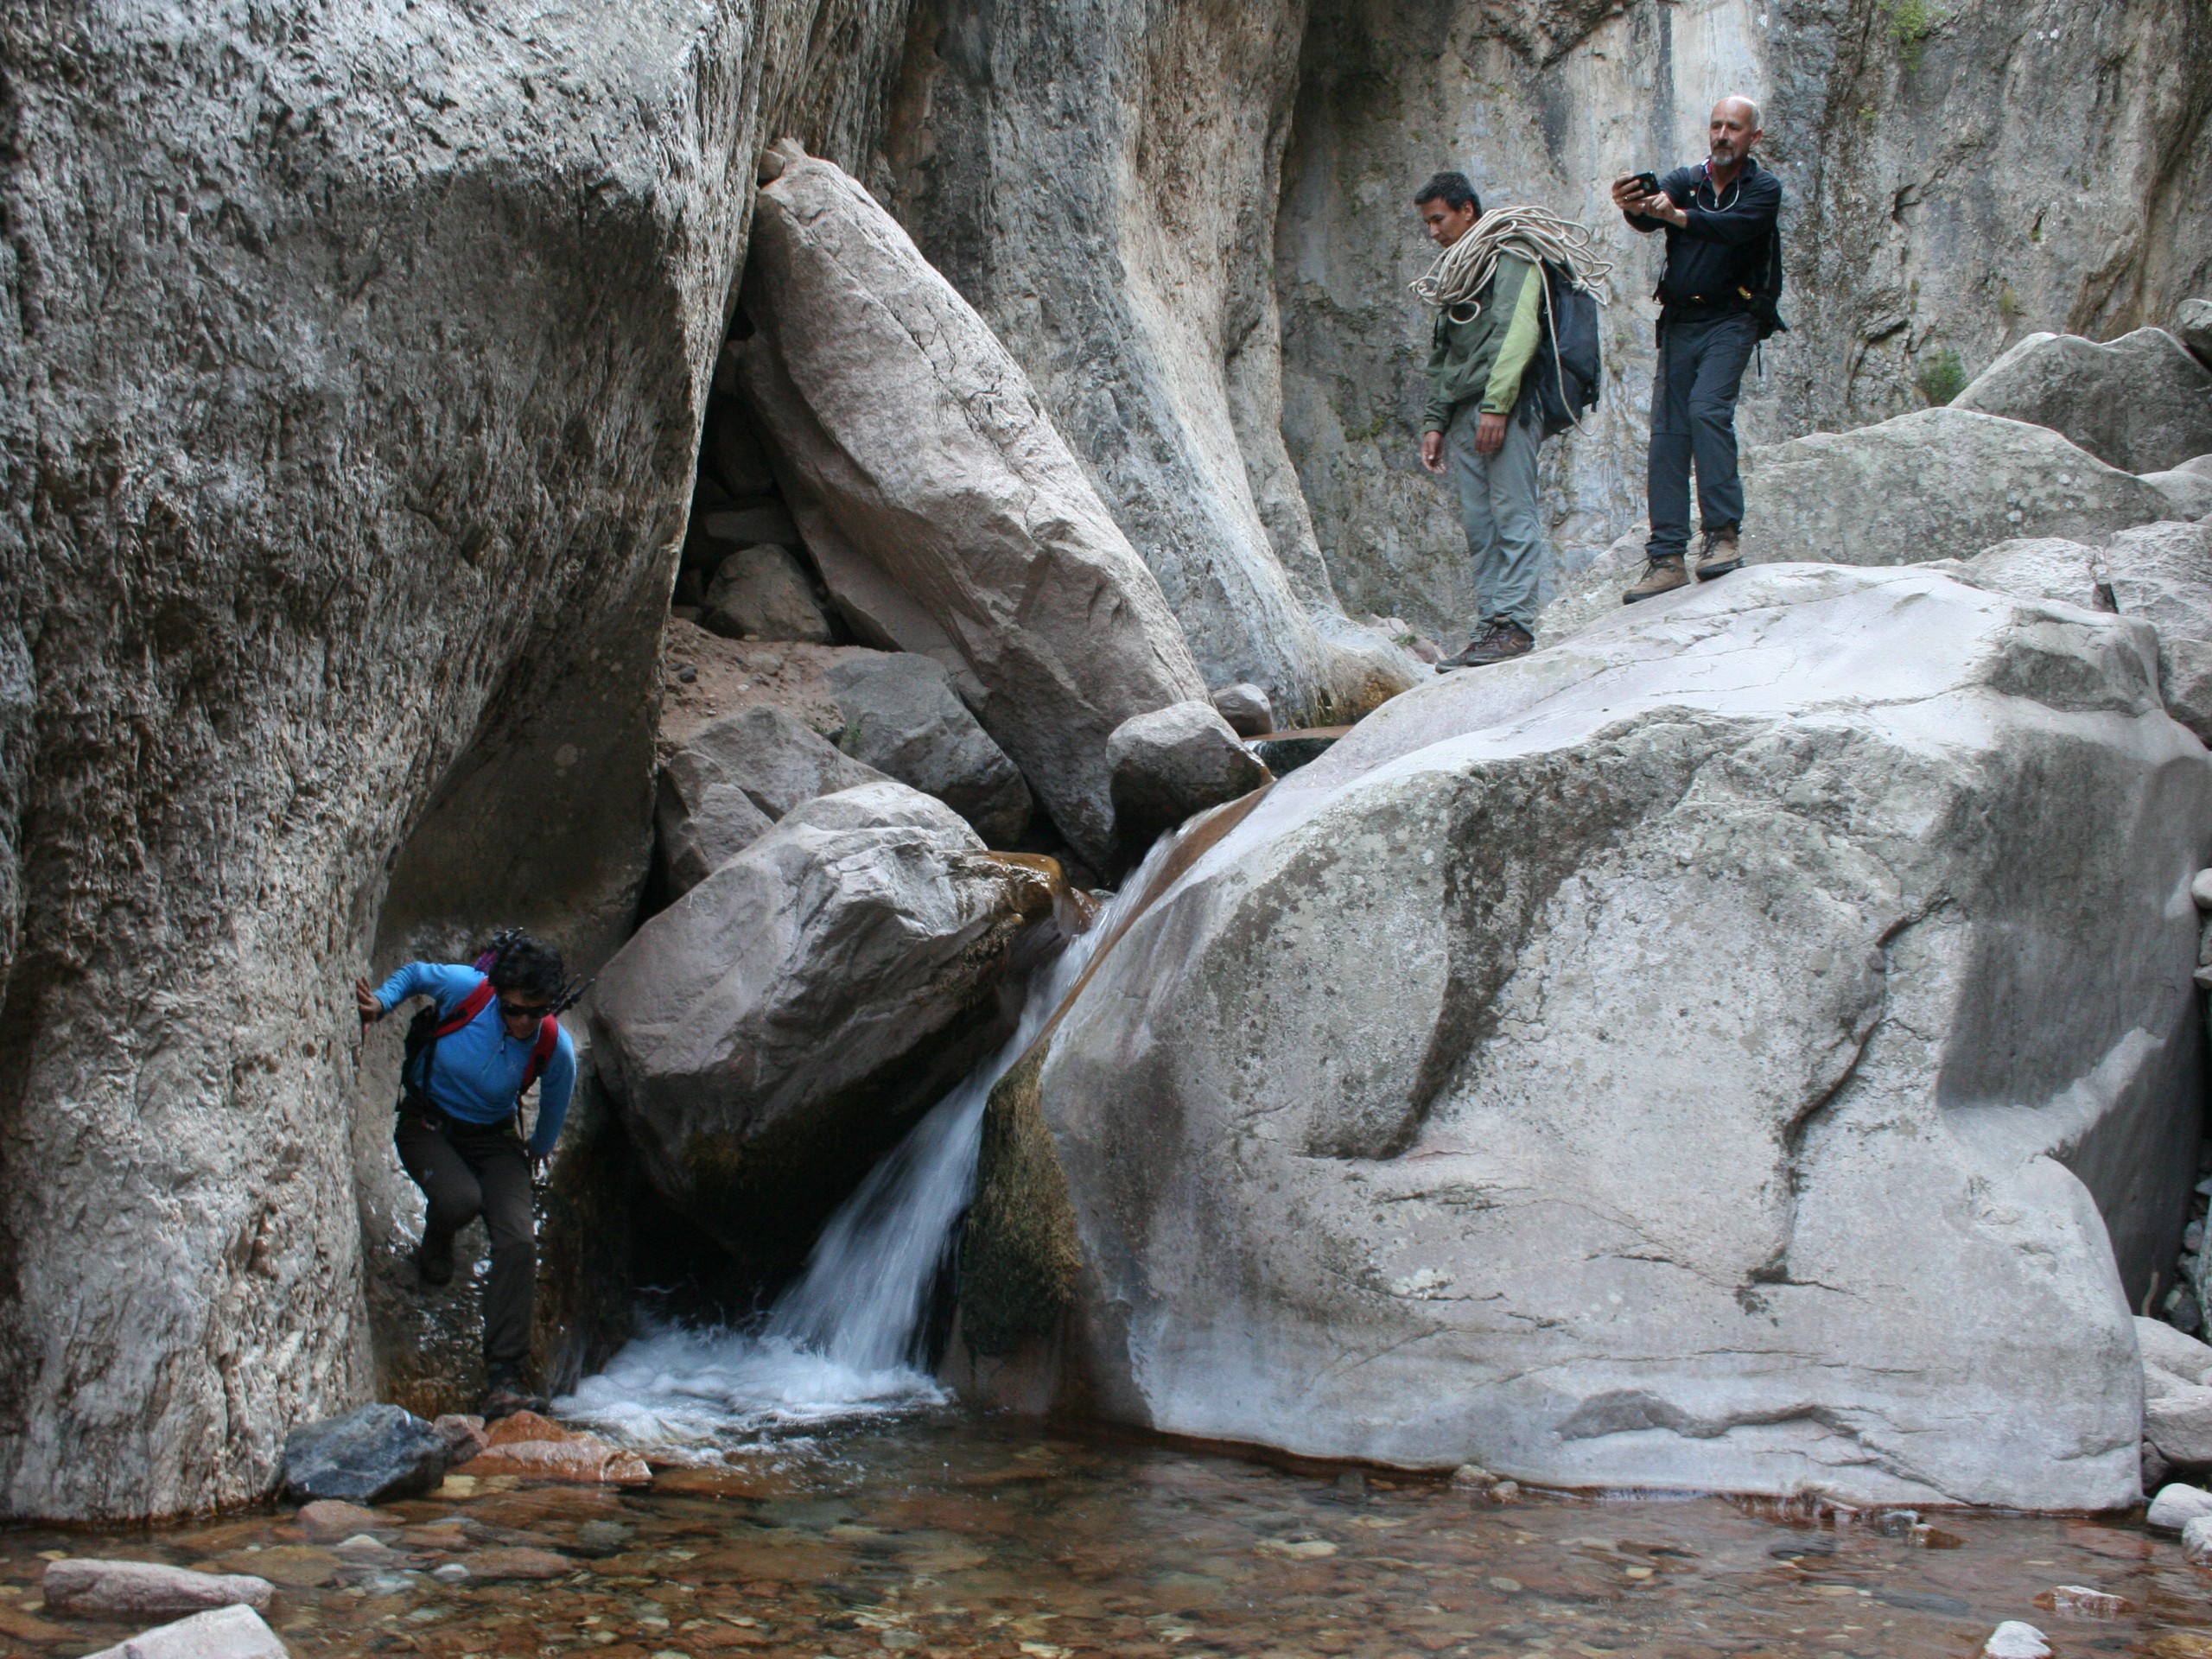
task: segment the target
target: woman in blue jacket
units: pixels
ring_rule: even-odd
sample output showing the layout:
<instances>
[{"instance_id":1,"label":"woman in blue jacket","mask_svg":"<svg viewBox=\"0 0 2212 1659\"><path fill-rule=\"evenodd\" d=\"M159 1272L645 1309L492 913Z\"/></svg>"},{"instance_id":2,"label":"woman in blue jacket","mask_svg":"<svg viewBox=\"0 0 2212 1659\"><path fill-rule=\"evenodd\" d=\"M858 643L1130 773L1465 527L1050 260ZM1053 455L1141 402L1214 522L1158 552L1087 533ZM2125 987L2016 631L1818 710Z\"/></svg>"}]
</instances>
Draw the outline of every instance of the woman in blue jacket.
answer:
<instances>
[{"instance_id":1,"label":"woman in blue jacket","mask_svg":"<svg viewBox=\"0 0 2212 1659\"><path fill-rule=\"evenodd\" d=\"M410 1030L395 1142L402 1164L426 1196L428 1215L415 1260L426 1283L443 1286L452 1278L454 1235L480 1215L485 1221L493 1257L484 1299L484 1345L488 1382L481 1410L487 1420L545 1407L525 1383L537 1272L532 1185L560 1135L576 1076L574 1043L555 1017L567 1000L563 967L558 952L519 931L502 934L474 966L410 962L376 988L357 981L356 1000L365 1024L374 1022L414 995L427 995L434 1004ZM534 1081L541 1090L535 1128L525 1144L520 1120L521 1096Z\"/></svg>"}]
</instances>

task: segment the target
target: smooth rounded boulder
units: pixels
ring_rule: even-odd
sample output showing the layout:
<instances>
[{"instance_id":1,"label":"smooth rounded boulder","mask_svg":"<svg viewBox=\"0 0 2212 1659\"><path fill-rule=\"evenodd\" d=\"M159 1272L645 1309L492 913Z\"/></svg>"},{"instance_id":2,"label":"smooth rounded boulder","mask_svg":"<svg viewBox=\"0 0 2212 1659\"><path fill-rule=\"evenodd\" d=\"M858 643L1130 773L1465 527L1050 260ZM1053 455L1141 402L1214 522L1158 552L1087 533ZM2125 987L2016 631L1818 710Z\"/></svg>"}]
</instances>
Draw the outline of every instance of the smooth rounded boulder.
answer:
<instances>
[{"instance_id":1,"label":"smooth rounded boulder","mask_svg":"<svg viewBox=\"0 0 2212 1659\"><path fill-rule=\"evenodd\" d=\"M1211 702L1192 700L1131 717L1115 730L1108 744L1116 833L1124 857L1135 859L1160 835L1198 813L1241 797L1270 781L1268 768L1249 750Z\"/></svg>"},{"instance_id":2,"label":"smooth rounded boulder","mask_svg":"<svg viewBox=\"0 0 2212 1659\"><path fill-rule=\"evenodd\" d=\"M801 1248L832 1202L1000 1038L999 980L1024 921L1049 913L1051 889L1037 869L995 857L947 805L887 779L805 802L646 924L601 971L589 1009L598 1065L617 1100L644 1173L662 1194L734 1250L773 1254Z\"/></svg>"},{"instance_id":3,"label":"smooth rounded boulder","mask_svg":"<svg viewBox=\"0 0 2212 1659\"><path fill-rule=\"evenodd\" d=\"M1853 1503L1962 1503L2098 1510L2138 1502L2144 1383L2130 1305L2169 1263L2193 1172L2203 1096L2191 882L2212 841L2212 756L2161 708L2153 630L2140 620L1974 588L1936 572L1782 564L1749 569L1478 674L1452 677L1388 703L1202 848L1095 968L1050 1036L994 1092L973 1236L1044 1241L1033 1261L963 1267L963 1307L988 1307L997 1348L1058 1340L1092 1409L1154 1431L1567 1486L1821 1493Z\"/></svg>"}]
</instances>

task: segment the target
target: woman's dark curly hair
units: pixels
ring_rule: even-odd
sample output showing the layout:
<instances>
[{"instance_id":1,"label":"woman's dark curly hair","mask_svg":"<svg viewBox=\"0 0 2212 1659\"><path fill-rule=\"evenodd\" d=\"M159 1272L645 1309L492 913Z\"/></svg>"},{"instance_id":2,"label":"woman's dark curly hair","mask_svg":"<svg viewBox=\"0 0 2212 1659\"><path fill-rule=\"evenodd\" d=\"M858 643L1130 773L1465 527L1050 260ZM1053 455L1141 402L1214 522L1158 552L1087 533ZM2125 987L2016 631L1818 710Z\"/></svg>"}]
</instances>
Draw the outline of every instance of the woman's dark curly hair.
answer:
<instances>
[{"instance_id":1,"label":"woman's dark curly hair","mask_svg":"<svg viewBox=\"0 0 2212 1659\"><path fill-rule=\"evenodd\" d=\"M494 958L486 972L493 988L501 994L517 993L552 1002L561 1001L567 985L564 965L558 950L519 930L508 930L495 937L488 944L484 954Z\"/></svg>"}]
</instances>

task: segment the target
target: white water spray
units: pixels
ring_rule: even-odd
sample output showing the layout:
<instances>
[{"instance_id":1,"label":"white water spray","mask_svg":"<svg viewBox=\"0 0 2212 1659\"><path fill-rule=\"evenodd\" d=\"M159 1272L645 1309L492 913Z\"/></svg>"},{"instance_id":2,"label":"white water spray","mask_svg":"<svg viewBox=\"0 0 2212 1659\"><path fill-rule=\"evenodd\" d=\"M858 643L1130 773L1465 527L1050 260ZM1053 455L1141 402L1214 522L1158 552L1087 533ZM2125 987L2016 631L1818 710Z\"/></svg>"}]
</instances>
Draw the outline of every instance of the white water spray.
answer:
<instances>
[{"instance_id":1,"label":"white water spray","mask_svg":"<svg viewBox=\"0 0 2212 1659\"><path fill-rule=\"evenodd\" d=\"M630 1343L607 1367L555 1403L563 1419L598 1427L633 1444L702 1446L785 1428L945 1402L918 1351L934 1286L974 1187L983 1114L992 1088L1028 1049L1099 949L1111 939L1182 836L1164 836L1084 932L1032 981L1015 1034L944 1099L875 1167L825 1226L801 1275L781 1294L757 1331L691 1330L666 1325Z\"/></svg>"}]
</instances>

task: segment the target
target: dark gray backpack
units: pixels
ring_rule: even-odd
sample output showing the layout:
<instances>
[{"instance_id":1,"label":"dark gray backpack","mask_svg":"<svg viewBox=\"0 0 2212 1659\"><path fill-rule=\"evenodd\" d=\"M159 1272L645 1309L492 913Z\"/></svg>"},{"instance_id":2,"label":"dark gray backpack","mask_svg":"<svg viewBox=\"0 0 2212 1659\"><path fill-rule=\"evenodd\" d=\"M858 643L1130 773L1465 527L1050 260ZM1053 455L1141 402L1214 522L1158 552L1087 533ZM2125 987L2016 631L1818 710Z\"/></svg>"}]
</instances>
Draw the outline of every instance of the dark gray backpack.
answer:
<instances>
[{"instance_id":1,"label":"dark gray backpack","mask_svg":"<svg viewBox=\"0 0 2212 1659\"><path fill-rule=\"evenodd\" d=\"M1580 425L1584 415L1597 406L1603 380L1598 302L1593 292L1577 284L1564 267L1547 262L1542 268L1546 280L1544 334L1538 345L1532 392L1544 438Z\"/></svg>"}]
</instances>

